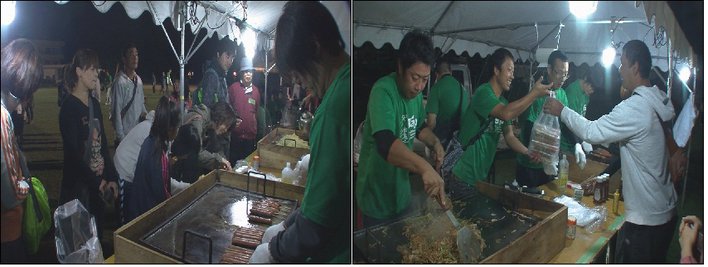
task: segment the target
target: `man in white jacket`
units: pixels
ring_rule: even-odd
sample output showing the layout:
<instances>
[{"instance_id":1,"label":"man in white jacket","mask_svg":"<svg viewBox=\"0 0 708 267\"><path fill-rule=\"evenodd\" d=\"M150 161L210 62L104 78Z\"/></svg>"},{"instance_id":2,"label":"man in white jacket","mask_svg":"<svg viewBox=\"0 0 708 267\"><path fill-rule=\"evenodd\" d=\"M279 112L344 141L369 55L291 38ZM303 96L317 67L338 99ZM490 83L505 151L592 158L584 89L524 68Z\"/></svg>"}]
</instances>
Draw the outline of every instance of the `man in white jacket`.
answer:
<instances>
[{"instance_id":1,"label":"man in white jacket","mask_svg":"<svg viewBox=\"0 0 708 267\"><path fill-rule=\"evenodd\" d=\"M618 234L616 260L625 263L665 263L668 248L672 238L677 219L676 210L677 196L671 181L667 164L669 157L662 126L662 122L670 120L674 115L674 109L666 94L650 84L649 77L651 64L651 56L647 46L639 40L633 40L624 45L619 71L622 79L622 87L630 91L629 97L621 102L608 114L595 121L589 121L557 101L550 102L543 108L546 112L560 117L562 122L580 138L592 144L619 142L622 168L622 176L626 223Z\"/></svg>"}]
</instances>

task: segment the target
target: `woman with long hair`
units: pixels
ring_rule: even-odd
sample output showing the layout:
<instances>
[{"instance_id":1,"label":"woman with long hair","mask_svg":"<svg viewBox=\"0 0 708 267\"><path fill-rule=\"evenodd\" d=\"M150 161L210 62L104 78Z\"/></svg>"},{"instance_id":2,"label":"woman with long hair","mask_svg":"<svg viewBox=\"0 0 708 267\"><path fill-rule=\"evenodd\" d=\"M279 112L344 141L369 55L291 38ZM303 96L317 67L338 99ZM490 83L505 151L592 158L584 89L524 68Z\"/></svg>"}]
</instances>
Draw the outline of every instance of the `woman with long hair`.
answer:
<instances>
[{"instance_id":1,"label":"woman with long hair","mask_svg":"<svg viewBox=\"0 0 708 267\"><path fill-rule=\"evenodd\" d=\"M37 90L42 74L42 66L39 59L39 51L31 41L24 39L18 39L11 42L2 48L1 65L1 80L2 84L1 97L2 102L1 115L1 147L0 151L2 162L1 189L2 203L2 214L1 263L25 262L27 253L22 234L23 204L28 194L29 187L28 183L29 173L26 173L26 163L18 144L13 128L13 123L10 114L31 99L33 94Z\"/></svg>"},{"instance_id":2,"label":"woman with long hair","mask_svg":"<svg viewBox=\"0 0 708 267\"><path fill-rule=\"evenodd\" d=\"M180 122L180 110L179 105L171 101L166 96L162 96L156 108L154 121L150 129L150 133L143 143L141 147L133 179L132 188L125 197L126 204L124 209L125 223L133 219L152 208L161 202L171 197L170 176L169 172L170 166L167 153L169 147L169 143L175 139Z\"/></svg>"},{"instance_id":3,"label":"woman with long hair","mask_svg":"<svg viewBox=\"0 0 708 267\"><path fill-rule=\"evenodd\" d=\"M112 161L109 156L100 103L89 91L98 89L99 84L98 77L99 60L96 52L89 49L81 49L76 52L70 65L66 68L64 80L69 93L66 97L60 109L59 122L64 149L64 161L63 178L61 184L60 205L75 199L79 200L82 204L96 219L99 240L102 236L103 220L105 205L102 198L116 198L118 194L117 174Z\"/></svg>"}]
</instances>

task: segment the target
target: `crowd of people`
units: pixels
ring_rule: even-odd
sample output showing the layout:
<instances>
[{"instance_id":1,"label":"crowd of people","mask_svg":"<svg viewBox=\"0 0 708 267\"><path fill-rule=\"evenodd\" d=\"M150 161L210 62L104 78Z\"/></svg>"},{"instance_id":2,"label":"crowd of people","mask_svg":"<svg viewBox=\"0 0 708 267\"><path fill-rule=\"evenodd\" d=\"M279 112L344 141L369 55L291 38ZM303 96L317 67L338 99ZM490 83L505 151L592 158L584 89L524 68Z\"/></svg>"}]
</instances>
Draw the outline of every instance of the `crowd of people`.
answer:
<instances>
[{"instance_id":1,"label":"crowd of people","mask_svg":"<svg viewBox=\"0 0 708 267\"><path fill-rule=\"evenodd\" d=\"M99 241L104 234L106 200L117 200L121 224L125 224L170 197L179 185L193 183L201 175L215 169L232 170L233 163L246 157L255 150L259 125L262 120L260 90L253 82L254 68L250 58L244 58L239 65L239 80L228 86L226 77L234 62L236 45L227 38L220 40L213 58L204 64L202 79L185 114L181 117L179 104L174 97L162 96L153 110L148 111L143 81L137 72L139 65L139 47L133 43L127 43L121 51L114 81L102 68L96 50L79 49L64 69L59 86L58 103L60 109L58 122L64 149L64 161L59 206L77 198L95 219ZM317 166L309 168L305 194L301 207L284 222L270 228L252 258L251 262L348 262L350 253L348 218L351 203L345 192L351 192L347 149L350 142L350 59L344 48L344 43L333 17L322 4L315 2L290 2L284 7L276 38L278 61L281 73L289 79L308 86L312 98L322 99L319 108L309 107L316 115L310 134L311 162L320 162ZM26 111L42 76L42 67L37 48L28 40L18 39L2 48L2 262L24 262L27 256L22 235L23 201L27 197L29 172L16 136L11 113L27 117ZM116 153L111 156L103 120L109 119L116 135L113 144ZM105 117L101 110L100 91L108 87L109 114ZM163 88L172 86L169 72L164 74ZM153 76L153 91L157 79Z\"/></svg>"},{"instance_id":2,"label":"crowd of people","mask_svg":"<svg viewBox=\"0 0 708 267\"><path fill-rule=\"evenodd\" d=\"M442 57L434 64L433 44L429 36L415 30L407 33L401 41L397 55L395 71L377 80L371 90L361 134L361 149L354 195L365 227L386 224L420 211L413 209L414 179L420 175L426 195L438 201L442 208L449 209L448 196L452 201L478 193L476 183L487 179L494 162L500 133L516 156L515 183L532 189L553 181L558 174L558 166L529 151L532 127L544 112L560 118L558 159L564 154L584 169L586 154L593 150L592 145L618 143L621 157L622 183L626 222L618 233L616 262L631 263L664 262L677 224L677 196L674 184L685 169L685 154L676 144L664 123L674 118L674 110L664 91L650 83L651 56L645 43L637 40L627 42L622 49L620 72L624 100L608 114L592 122L584 118L590 97L596 89L604 86L604 73L590 71L577 75L578 79L564 88L569 74L568 57L560 50L553 51L548 58L546 72L534 82L532 88L520 99L509 103L503 93L509 91L514 77L514 56L506 48L498 48L488 59L491 76L488 82L481 84L470 97L462 84L451 75L449 62ZM690 216L681 225L681 246L693 246L696 242L696 229L702 226ZM436 79L424 108L421 92L428 81L433 65ZM428 146L431 155L426 159L413 151L413 138L418 139ZM518 120L522 133L517 137L513 131L511 120ZM693 262L697 259L687 257L681 261Z\"/></svg>"},{"instance_id":3,"label":"crowd of people","mask_svg":"<svg viewBox=\"0 0 708 267\"><path fill-rule=\"evenodd\" d=\"M515 180L520 186L537 187L556 179L558 168L529 150L533 125L545 113L560 118L559 151L583 168L593 145L616 143L621 164L625 222L617 236L616 263L663 263L678 224L682 263L703 262L702 249L698 255L693 248L702 245L702 221L693 215L678 219L675 183L685 169L685 153L678 147L666 125L675 115L672 102L649 78L652 61L647 45L635 39L622 46L619 71L623 101L602 117L592 121L585 118L591 94L605 85L604 74L591 71L577 75L578 79L564 87L569 76L569 59L560 49L550 53L544 75L531 84L529 92L514 102L507 100L504 93L510 91L516 66L512 52L501 47L488 57L491 77L471 94L452 74L449 60L435 58L432 37L416 30L406 33L399 46L394 70L376 81L372 87L361 132L361 151L355 183L351 179L351 59L333 15L320 2L287 2L275 28L275 57L280 75L294 83L285 93L287 110L297 101L302 109L314 115L309 135L310 163L301 205L283 221L267 228L249 263L349 263L352 249L352 201L356 201L365 228L397 221L415 212L413 177L420 177L424 194L446 210L452 208L452 201L478 193L477 183L488 178L496 155L500 134L515 154L516 168ZM172 95L162 95L153 110L147 108L143 81L139 75L139 47L133 43L124 44L114 77L102 69L97 51L80 48L63 70L57 103L60 107L58 121L63 147L63 163L59 205L77 199L95 217L99 240L104 234L106 199L117 200L121 224L126 224L172 196L180 186L196 182L200 176L216 169L231 171L235 162L253 154L264 124L261 91L253 82L255 68L250 58L240 59L238 80L230 84L227 79L237 54L234 42L224 37L202 67L203 76L196 89L187 95L186 113L182 115L170 71L162 72L161 92L172 86ZM2 136L2 263L26 262L27 256L21 223L31 174L22 151L22 125L32 119L32 97L43 74L37 46L25 39L17 39L2 47ZM100 91L106 90L111 129L104 128ZM433 74L436 80L426 104L421 93ZM430 151L429 159L413 151L416 138ZM519 137L513 132L515 119L522 130ZM105 138L110 130L115 132L115 140ZM152 73L153 94L158 78Z\"/></svg>"}]
</instances>

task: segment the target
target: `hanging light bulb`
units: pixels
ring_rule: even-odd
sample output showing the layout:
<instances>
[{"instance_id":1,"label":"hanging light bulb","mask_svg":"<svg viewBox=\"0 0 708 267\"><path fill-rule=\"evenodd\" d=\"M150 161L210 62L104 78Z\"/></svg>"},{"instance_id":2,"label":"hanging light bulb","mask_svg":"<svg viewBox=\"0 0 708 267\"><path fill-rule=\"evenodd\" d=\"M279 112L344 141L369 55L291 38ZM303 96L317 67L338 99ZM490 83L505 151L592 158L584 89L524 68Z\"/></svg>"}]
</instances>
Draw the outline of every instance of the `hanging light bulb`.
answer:
<instances>
[{"instance_id":1,"label":"hanging light bulb","mask_svg":"<svg viewBox=\"0 0 708 267\"><path fill-rule=\"evenodd\" d=\"M686 66L684 65L681 69L679 73L679 79L685 83L686 83L690 77L691 73L690 69Z\"/></svg>"},{"instance_id":2,"label":"hanging light bulb","mask_svg":"<svg viewBox=\"0 0 708 267\"><path fill-rule=\"evenodd\" d=\"M14 20L15 16L15 1L2 1L1 4L1 22L2 26L9 25Z\"/></svg>"},{"instance_id":3,"label":"hanging light bulb","mask_svg":"<svg viewBox=\"0 0 708 267\"><path fill-rule=\"evenodd\" d=\"M243 32L243 41L245 52L247 58L252 59L255 55L256 45L257 43L256 34L252 29L248 28Z\"/></svg>"},{"instance_id":4,"label":"hanging light bulb","mask_svg":"<svg viewBox=\"0 0 708 267\"><path fill-rule=\"evenodd\" d=\"M596 1L568 1L569 3L569 8L571 13L577 17L575 18L581 19L585 19L596 11L598 2Z\"/></svg>"},{"instance_id":5,"label":"hanging light bulb","mask_svg":"<svg viewBox=\"0 0 708 267\"><path fill-rule=\"evenodd\" d=\"M607 67L611 66L614 61L616 54L616 50L612 47L610 46L603 50L602 57L602 62L603 66Z\"/></svg>"}]
</instances>

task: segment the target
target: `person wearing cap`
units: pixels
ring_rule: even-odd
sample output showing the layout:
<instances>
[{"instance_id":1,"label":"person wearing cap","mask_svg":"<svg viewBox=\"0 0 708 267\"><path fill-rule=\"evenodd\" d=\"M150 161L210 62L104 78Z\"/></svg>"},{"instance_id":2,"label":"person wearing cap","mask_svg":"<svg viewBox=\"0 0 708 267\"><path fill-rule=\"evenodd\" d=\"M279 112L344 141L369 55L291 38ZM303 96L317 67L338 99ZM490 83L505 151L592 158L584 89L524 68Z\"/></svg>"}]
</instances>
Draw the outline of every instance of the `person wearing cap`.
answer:
<instances>
[{"instance_id":1,"label":"person wearing cap","mask_svg":"<svg viewBox=\"0 0 708 267\"><path fill-rule=\"evenodd\" d=\"M257 112L260 105L260 92L258 87L253 84L253 67L251 63L251 59L244 57L241 61L239 74L240 80L234 83L228 88L229 102L234 110L241 116L242 121L238 126L231 129L230 156L230 162L235 162L246 157L255 150L257 129L258 125Z\"/></svg>"}]
</instances>

